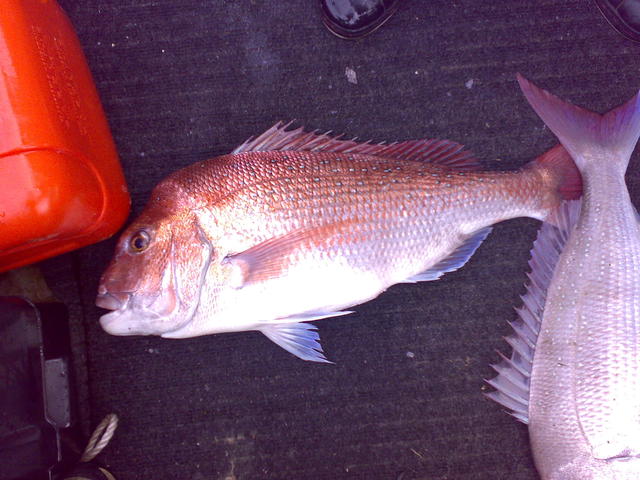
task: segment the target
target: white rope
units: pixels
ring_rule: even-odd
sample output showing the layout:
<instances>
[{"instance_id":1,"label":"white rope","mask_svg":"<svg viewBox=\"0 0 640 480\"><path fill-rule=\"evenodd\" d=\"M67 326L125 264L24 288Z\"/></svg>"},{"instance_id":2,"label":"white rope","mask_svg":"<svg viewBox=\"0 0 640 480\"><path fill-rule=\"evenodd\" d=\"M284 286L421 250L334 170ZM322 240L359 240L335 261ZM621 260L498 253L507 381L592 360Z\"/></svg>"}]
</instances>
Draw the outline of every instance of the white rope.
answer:
<instances>
[{"instance_id":1,"label":"white rope","mask_svg":"<svg viewBox=\"0 0 640 480\"><path fill-rule=\"evenodd\" d=\"M99 454L107 445L113 436L118 424L118 417L114 414L108 414L102 421L94 431L81 457L80 462L89 462Z\"/></svg>"},{"instance_id":2,"label":"white rope","mask_svg":"<svg viewBox=\"0 0 640 480\"><path fill-rule=\"evenodd\" d=\"M109 472L106 470L102 468L99 468L99 469L107 479L108 480L116 480L114 476Z\"/></svg>"},{"instance_id":3,"label":"white rope","mask_svg":"<svg viewBox=\"0 0 640 480\"><path fill-rule=\"evenodd\" d=\"M109 472L103 468L99 467L100 472L104 475L107 480L116 480L114 476ZM75 476L73 477L65 477L64 480L88 480L87 477Z\"/></svg>"}]
</instances>

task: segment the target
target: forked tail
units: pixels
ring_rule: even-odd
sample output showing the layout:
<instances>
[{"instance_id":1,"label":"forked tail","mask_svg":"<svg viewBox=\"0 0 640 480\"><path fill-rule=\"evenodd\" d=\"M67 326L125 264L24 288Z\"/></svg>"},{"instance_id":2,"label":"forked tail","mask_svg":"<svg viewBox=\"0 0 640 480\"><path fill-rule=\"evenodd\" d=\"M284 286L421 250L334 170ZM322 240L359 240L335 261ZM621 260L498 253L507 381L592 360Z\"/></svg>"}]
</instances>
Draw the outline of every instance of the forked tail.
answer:
<instances>
[{"instance_id":1,"label":"forked tail","mask_svg":"<svg viewBox=\"0 0 640 480\"><path fill-rule=\"evenodd\" d=\"M624 104L603 115L595 113L568 103L546 91L537 87L518 73L517 79L524 94L531 106L570 153L581 172L591 161L605 158L609 161L620 160L625 169L637 141L640 136L640 96L637 94Z\"/></svg>"}]
</instances>

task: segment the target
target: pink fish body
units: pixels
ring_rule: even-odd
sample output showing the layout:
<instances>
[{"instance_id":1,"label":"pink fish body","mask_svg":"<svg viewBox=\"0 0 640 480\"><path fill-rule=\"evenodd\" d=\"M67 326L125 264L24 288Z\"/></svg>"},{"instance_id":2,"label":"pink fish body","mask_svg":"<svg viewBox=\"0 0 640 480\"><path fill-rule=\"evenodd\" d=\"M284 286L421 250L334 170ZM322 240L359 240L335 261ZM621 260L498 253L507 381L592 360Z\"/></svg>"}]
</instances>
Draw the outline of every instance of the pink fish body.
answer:
<instances>
[{"instance_id":1,"label":"pink fish body","mask_svg":"<svg viewBox=\"0 0 640 480\"><path fill-rule=\"evenodd\" d=\"M508 342L515 348L512 357L493 367L500 373L491 383L497 390L490 397L511 409L516 417L528 424L535 463L543 480L640 480L640 226L638 214L630 201L624 178L625 169L640 134L640 101L638 96L603 116L572 106L520 78L521 88L532 106L571 154L582 174L584 183L583 203L573 202L563 207L555 226L544 225L533 248L531 281L520 312L521 321L513 323L516 333Z\"/></svg>"},{"instance_id":2,"label":"pink fish body","mask_svg":"<svg viewBox=\"0 0 640 480\"><path fill-rule=\"evenodd\" d=\"M107 332L118 335L151 334L180 338L231 331L258 330L284 348L303 359L325 362L314 326L303 322L348 313L345 309L374 298L394 283L432 280L463 265L488 234L493 223L523 215L544 220L563 198L579 196L581 179L563 147L556 147L518 172L480 172L476 161L460 145L446 141L422 140L389 145L358 144L276 125L253 141L244 144L231 154L198 163L172 174L155 188L146 209L121 236L113 261L101 279L97 305L114 311L103 316L100 323Z\"/></svg>"}]
</instances>

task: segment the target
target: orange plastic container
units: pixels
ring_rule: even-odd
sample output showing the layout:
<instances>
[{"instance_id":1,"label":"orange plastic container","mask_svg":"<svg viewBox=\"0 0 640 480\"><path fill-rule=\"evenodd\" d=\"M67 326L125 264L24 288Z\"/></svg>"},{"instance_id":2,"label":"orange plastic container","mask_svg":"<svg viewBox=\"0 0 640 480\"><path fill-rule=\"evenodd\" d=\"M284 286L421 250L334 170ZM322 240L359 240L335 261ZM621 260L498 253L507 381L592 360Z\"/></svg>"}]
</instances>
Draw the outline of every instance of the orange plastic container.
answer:
<instances>
[{"instance_id":1,"label":"orange plastic container","mask_svg":"<svg viewBox=\"0 0 640 480\"><path fill-rule=\"evenodd\" d=\"M125 221L129 211L130 200L114 144L97 93L78 40L68 19L54 0L0 0L0 272L24 265L99 241L115 233Z\"/></svg>"}]
</instances>

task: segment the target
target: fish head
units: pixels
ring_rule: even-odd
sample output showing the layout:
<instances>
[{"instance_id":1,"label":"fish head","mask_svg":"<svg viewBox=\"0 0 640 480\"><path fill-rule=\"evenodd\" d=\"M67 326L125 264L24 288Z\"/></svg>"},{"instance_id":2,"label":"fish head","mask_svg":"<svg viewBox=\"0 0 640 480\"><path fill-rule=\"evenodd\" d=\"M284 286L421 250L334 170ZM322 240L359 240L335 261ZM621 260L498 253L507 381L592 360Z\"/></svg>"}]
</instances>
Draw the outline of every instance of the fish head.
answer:
<instances>
[{"instance_id":1,"label":"fish head","mask_svg":"<svg viewBox=\"0 0 640 480\"><path fill-rule=\"evenodd\" d=\"M211 245L192 211L184 208L174 213L160 205L150 205L123 233L119 239L114 257L100 280L96 305L112 311L100 318L101 327L108 333L115 335L160 335L180 329L190 321L197 309L205 277L211 258Z\"/></svg>"}]
</instances>

